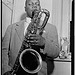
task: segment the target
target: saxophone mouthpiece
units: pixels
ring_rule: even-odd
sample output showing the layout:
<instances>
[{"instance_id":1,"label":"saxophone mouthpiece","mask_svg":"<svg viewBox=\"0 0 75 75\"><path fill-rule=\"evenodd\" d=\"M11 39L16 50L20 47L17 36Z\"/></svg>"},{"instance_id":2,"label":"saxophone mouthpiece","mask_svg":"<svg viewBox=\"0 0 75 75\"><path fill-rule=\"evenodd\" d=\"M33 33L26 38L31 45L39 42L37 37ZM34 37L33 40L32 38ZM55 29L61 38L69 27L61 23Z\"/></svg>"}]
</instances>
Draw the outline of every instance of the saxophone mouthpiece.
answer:
<instances>
[{"instance_id":1,"label":"saxophone mouthpiece","mask_svg":"<svg viewBox=\"0 0 75 75\"><path fill-rule=\"evenodd\" d=\"M34 16L34 11L32 11L32 20Z\"/></svg>"},{"instance_id":2,"label":"saxophone mouthpiece","mask_svg":"<svg viewBox=\"0 0 75 75\"><path fill-rule=\"evenodd\" d=\"M38 10L36 9L32 11L32 19L37 12L38 14Z\"/></svg>"}]
</instances>

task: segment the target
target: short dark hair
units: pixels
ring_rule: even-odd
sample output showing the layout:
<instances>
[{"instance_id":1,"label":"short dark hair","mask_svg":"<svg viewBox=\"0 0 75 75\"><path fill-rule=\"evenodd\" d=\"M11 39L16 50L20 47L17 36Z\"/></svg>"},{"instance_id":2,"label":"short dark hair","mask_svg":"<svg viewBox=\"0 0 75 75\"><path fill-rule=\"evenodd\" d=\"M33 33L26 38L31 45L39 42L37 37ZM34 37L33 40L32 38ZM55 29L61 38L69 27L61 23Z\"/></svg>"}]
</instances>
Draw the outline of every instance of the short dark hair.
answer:
<instances>
[{"instance_id":1,"label":"short dark hair","mask_svg":"<svg viewBox=\"0 0 75 75\"><path fill-rule=\"evenodd\" d=\"M25 5L26 7L27 3L28 0L25 1ZM40 4L40 1L38 0L39 2Z\"/></svg>"},{"instance_id":2,"label":"short dark hair","mask_svg":"<svg viewBox=\"0 0 75 75\"><path fill-rule=\"evenodd\" d=\"M25 2L25 7L27 4L27 0Z\"/></svg>"}]
</instances>

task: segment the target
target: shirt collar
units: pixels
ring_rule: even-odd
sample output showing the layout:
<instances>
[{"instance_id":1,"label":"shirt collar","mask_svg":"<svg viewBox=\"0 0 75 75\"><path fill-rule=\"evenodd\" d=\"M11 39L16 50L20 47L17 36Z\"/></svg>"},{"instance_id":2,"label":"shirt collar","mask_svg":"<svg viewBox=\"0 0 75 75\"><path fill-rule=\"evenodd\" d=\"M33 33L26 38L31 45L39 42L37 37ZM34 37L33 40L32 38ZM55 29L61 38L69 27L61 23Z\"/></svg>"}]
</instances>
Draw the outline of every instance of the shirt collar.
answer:
<instances>
[{"instance_id":1,"label":"shirt collar","mask_svg":"<svg viewBox=\"0 0 75 75\"><path fill-rule=\"evenodd\" d=\"M29 23L31 22L31 18L27 17L26 18L26 22Z\"/></svg>"},{"instance_id":2,"label":"shirt collar","mask_svg":"<svg viewBox=\"0 0 75 75\"><path fill-rule=\"evenodd\" d=\"M26 17L24 25L24 36L26 34L27 28L29 25L31 21L31 18L27 17Z\"/></svg>"}]
</instances>

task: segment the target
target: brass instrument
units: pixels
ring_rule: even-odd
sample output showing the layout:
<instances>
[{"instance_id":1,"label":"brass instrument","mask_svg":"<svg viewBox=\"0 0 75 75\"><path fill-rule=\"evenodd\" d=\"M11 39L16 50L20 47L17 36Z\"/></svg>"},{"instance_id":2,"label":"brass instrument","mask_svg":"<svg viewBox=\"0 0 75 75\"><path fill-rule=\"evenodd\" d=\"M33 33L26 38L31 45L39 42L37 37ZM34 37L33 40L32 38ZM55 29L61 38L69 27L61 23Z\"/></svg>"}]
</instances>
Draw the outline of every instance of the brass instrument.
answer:
<instances>
[{"instance_id":1,"label":"brass instrument","mask_svg":"<svg viewBox=\"0 0 75 75\"><path fill-rule=\"evenodd\" d=\"M50 15L49 11L45 9L43 9L40 11L34 10L33 14L34 13L33 19L32 19L30 24L29 25L27 29L27 32L22 43L22 45L19 52L14 65L9 75L14 75L18 70L20 66L21 66L23 70L27 72L32 74L36 73L41 69L42 65L42 58L38 51L33 49L31 44L26 42L26 38L31 34L37 34L37 31L39 31L39 35L42 35L44 28L45 27ZM39 25L40 19L43 13L46 15L44 20L41 26ZM8 74L3 74L6 75ZM24 61L25 60L27 61Z\"/></svg>"}]
</instances>

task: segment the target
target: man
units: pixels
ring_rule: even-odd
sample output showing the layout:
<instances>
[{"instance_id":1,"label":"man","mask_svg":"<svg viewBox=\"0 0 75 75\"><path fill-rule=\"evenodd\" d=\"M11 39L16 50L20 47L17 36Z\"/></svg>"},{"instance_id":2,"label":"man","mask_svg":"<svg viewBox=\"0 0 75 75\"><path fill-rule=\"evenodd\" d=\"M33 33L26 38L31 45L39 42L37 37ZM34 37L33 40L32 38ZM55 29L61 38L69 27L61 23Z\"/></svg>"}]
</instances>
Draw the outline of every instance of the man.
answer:
<instances>
[{"instance_id":1,"label":"man","mask_svg":"<svg viewBox=\"0 0 75 75\"><path fill-rule=\"evenodd\" d=\"M25 10L27 15L26 19L20 22L16 23L12 25L9 25L7 29L4 37L2 43L2 73L4 73L8 71L10 71L14 64L17 56L22 44L23 39L26 33L26 29L31 21L32 17L32 12L35 10L39 10L41 9L40 2L39 0L26 0L25 6ZM30 44L31 42L32 44L35 43L40 47L40 51L42 54L46 54L48 56L52 59L56 58L59 54L59 47L58 40L58 36L57 32L56 27L48 23L47 24L45 28L45 31L44 31L42 36L37 34L34 35L34 34L31 35L29 39L27 39L27 43L29 40ZM50 60L47 58L48 59L44 59L47 61L43 61L42 65L42 69L38 72L38 75L50 75L48 67L50 65L52 65L48 63L52 60ZM33 41L34 42L30 41L30 39L33 40ZM32 75L30 74L24 74L27 75ZM36 39L38 41L34 41ZM22 73L21 71L20 75ZM35 75L37 75L36 73Z\"/></svg>"}]
</instances>

